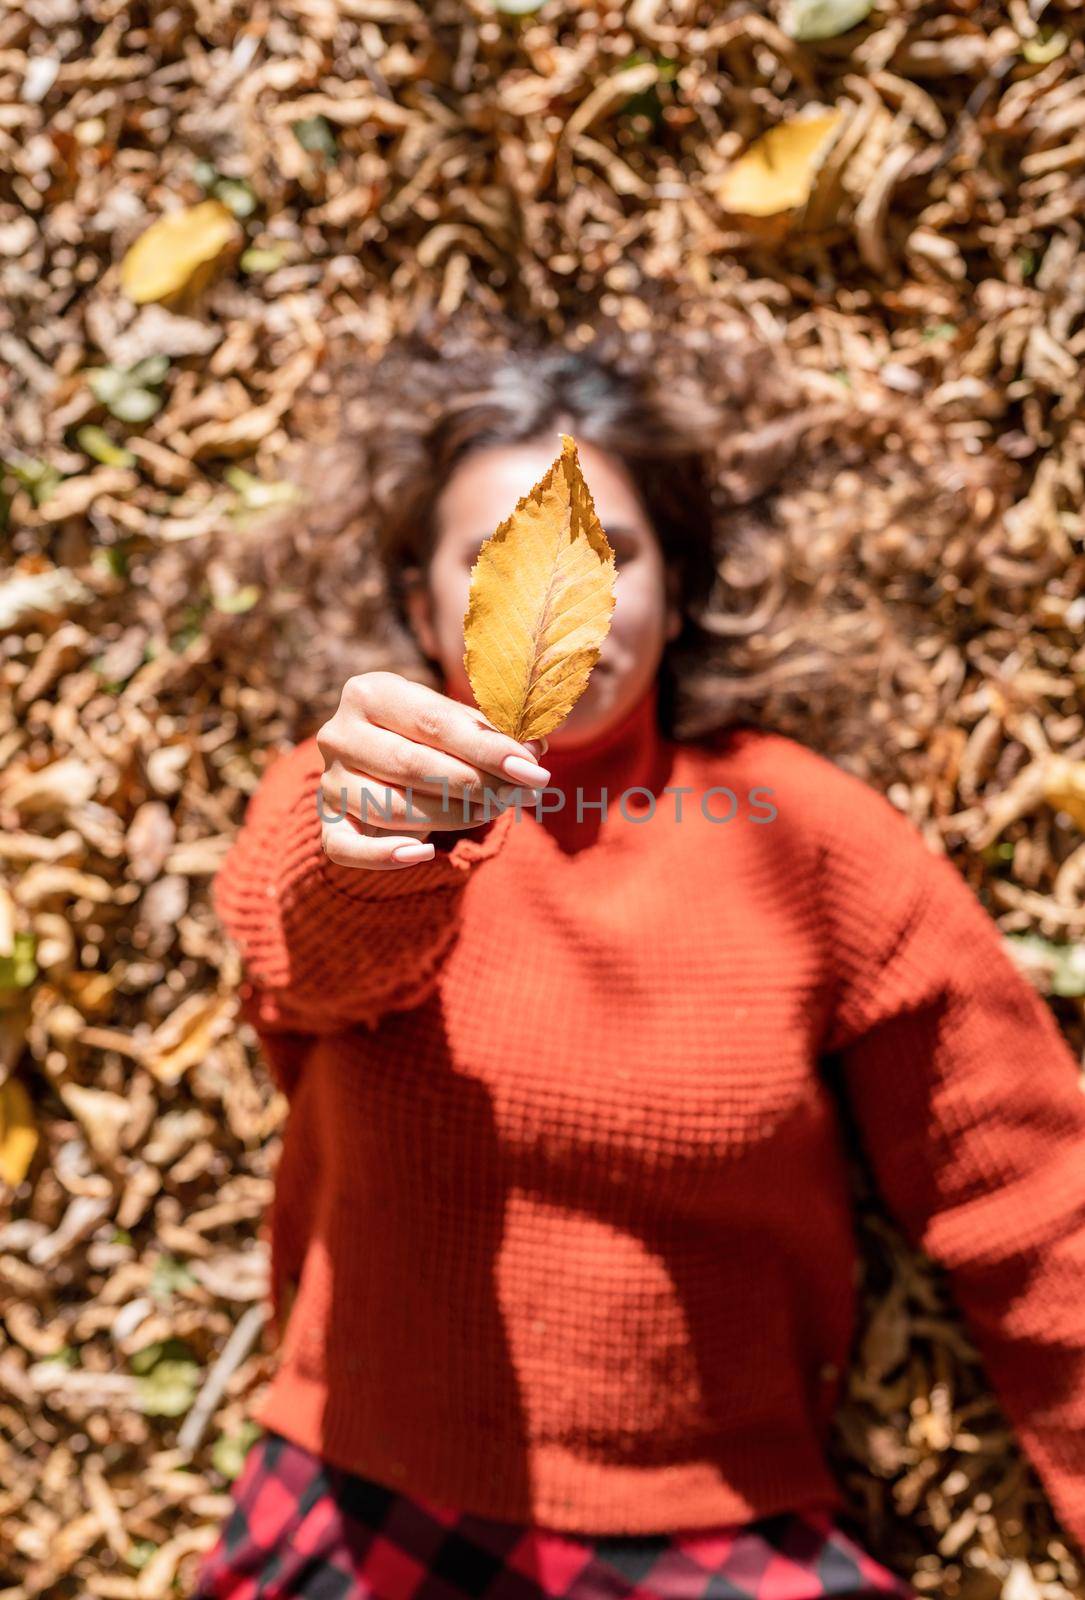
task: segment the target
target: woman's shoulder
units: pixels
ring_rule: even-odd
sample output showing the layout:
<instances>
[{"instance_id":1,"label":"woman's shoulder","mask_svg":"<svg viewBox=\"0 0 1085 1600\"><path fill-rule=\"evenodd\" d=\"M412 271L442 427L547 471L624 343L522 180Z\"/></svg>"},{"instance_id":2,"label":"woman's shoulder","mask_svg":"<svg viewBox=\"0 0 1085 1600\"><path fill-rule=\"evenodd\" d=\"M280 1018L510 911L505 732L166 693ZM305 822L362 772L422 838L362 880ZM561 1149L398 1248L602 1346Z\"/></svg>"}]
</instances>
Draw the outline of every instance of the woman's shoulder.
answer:
<instances>
[{"instance_id":1,"label":"woman's shoulder","mask_svg":"<svg viewBox=\"0 0 1085 1600\"><path fill-rule=\"evenodd\" d=\"M794 737L775 729L750 722L736 722L677 745L684 763L713 774L727 771L748 773L758 768L769 778L787 785L800 785L809 798L847 796L857 791L881 798L873 787L826 755Z\"/></svg>"},{"instance_id":2,"label":"woman's shoulder","mask_svg":"<svg viewBox=\"0 0 1085 1600\"><path fill-rule=\"evenodd\" d=\"M924 903L933 900L949 915L958 916L973 894L944 850L872 783L797 739L773 730L745 723L687 748L683 781L703 788L722 785L760 805L768 802L775 808L774 827L762 831L788 881L808 886L840 949L858 935L880 950L890 949ZM975 924L975 911L970 903L964 914ZM810 875L801 876L804 862Z\"/></svg>"},{"instance_id":3,"label":"woman's shoulder","mask_svg":"<svg viewBox=\"0 0 1085 1600\"><path fill-rule=\"evenodd\" d=\"M931 851L918 827L876 786L824 753L783 732L749 722L737 722L681 745L681 768L698 784L737 786L770 791L779 814L824 843L826 849L877 850Z\"/></svg>"}]
</instances>

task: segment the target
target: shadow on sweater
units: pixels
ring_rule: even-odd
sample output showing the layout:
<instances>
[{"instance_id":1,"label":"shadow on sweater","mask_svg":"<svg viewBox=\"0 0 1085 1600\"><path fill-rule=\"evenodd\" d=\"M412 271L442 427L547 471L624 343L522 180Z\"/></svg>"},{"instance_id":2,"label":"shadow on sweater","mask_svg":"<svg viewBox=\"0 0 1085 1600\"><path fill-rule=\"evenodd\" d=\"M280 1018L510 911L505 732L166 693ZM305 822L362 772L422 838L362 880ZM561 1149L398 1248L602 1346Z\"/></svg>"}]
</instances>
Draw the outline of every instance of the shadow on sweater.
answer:
<instances>
[{"instance_id":1,"label":"shadow on sweater","mask_svg":"<svg viewBox=\"0 0 1085 1600\"><path fill-rule=\"evenodd\" d=\"M463 1484L463 1505L501 1502L503 1521L532 1522L529 1424L499 1298L499 1263L509 1206L526 1192L556 1207L571 1183L577 1194L576 1224L623 1236L651 1254L674 1291L689 1343L656 1357L674 1366L663 1375L648 1467L684 1460L693 1426L708 1457L723 1436L736 1489L758 1492L741 1474L743 1432L764 1452L768 1417L791 1419L774 1440L785 1477L817 1480L818 1424L827 1423L830 1395L804 1367L796 1318L803 1301L787 1271L767 1272L784 1219L770 1214L767 1226L725 1228L714 1219L729 1214L715 1163L696 1161L675 1176L677 1205L643 1208L652 1178L628 1150L620 1184L603 1169L587 1175L575 1149L503 1150L488 1085L456 1068L438 995L411 1010L386 1016L380 1029L320 1040L305 1067L321 1119L312 1156L319 1178L300 1296L312 1346L298 1334L291 1357L300 1376L326 1386L321 1455L347 1466L358 1440L373 1440L372 1468L353 1456L355 1470L409 1496L442 1504L438 1486L445 1480ZM787 1107L766 1139L725 1165L726 1183L765 1197L766 1170L786 1166L827 1107L818 1096ZM746 1305L706 1325L699 1288L722 1252L743 1257ZM807 1202L791 1269L816 1273L823 1204ZM786 1342L737 1340L752 1303L763 1324L786 1332ZM645 1450L628 1439L622 1452L627 1465L636 1466ZM539 1284L542 1302L561 1285ZM594 1447L612 1451L615 1441L603 1438ZM353 1341L336 1331L355 1328Z\"/></svg>"},{"instance_id":2,"label":"shadow on sweater","mask_svg":"<svg viewBox=\"0 0 1085 1600\"><path fill-rule=\"evenodd\" d=\"M333 1038L320 1042L307 1064L307 1075L326 1074L315 1099L323 1112L317 1157L323 1178L305 1270L309 1272L315 1246L330 1278L326 1339L315 1352L313 1377L326 1384L329 1397L323 1421L324 1454L334 1461L339 1453L339 1416L346 1422L341 1436L374 1440L374 1458L391 1469L373 1478L414 1497L443 1504L435 1489L446 1477L465 1482L465 1497L499 1498L529 1515L527 1426L495 1281L507 1205L507 1185L488 1088L456 1070L436 997L409 1011L389 1014L375 1034L361 1029L343 1040L351 1060ZM391 1438L380 1438L381 1416L395 1418ZM349 1327L358 1330L353 1343L334 1331ZM409 1183L388 1178L399 1168L409 1171ZM407 1361L423 1344L424 1361ZM424 1037L425 1070L416 1044ZM361 1218L382 1220L363 1231Z\"/></svg>"}]
</instances>

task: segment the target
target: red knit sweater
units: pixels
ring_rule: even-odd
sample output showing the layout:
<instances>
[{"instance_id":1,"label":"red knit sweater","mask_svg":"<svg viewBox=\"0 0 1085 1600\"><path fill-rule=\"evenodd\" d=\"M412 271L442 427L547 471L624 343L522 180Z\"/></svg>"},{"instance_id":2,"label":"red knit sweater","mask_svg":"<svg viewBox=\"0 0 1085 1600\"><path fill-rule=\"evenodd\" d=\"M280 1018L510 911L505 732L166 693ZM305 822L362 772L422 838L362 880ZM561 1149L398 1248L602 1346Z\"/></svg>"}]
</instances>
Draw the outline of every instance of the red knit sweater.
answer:
<instances>
[{"instance_id":1,"label":"red knit sweater","mask_svg":"<svg viewBox=\"0 0 1085 1600\"><path fill-rule=\"evenodd\" d=\"M1085 1547L1085 1099L1074 1059L1048 1008L1005 952L997 929L959 874L880 793L792 739L742 724L701 745L674 744L658 734L654 688L616 728L584 750L545 756L567 808L543 817L508 810L471 832L437 835L434 861L390 874L342 868L323 855L315 797L322 762L313 738L273 761L215 883L215 905L245 964L243 1005L291 1102L271 1222L273 1310L285 1322L278 1368L257 1419L347 1469L476 1514L594 1534L678 1531L843 1500L823 1452L853 1334L857 1258L834 1078L846 1095L886 1200L910 1239L943 1263L995 1389L1069 1534ZM577 787L586 801L608 789L608 814L574 812Z\"/></svg>"}]
</instances>

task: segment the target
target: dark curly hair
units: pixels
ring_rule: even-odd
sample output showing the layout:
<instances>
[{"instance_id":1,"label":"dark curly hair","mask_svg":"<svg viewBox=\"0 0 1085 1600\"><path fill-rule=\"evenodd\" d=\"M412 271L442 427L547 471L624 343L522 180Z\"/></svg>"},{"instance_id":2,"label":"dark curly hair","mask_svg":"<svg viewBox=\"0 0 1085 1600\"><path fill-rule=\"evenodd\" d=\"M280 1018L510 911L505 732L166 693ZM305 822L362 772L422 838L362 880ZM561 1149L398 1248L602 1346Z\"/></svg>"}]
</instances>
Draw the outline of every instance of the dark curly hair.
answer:
<instances>
[{"instance_id":1,"label":"dark curly hair","mask_svg":"<svg viewBox=\"0 0 1085 1600\"><path fill-rule=\"evenodd\" d=\"M213 582L259 584L263 599L246 615L213 619L218 647L244 683L274 685L276 713L286 716L288 736L301 738L334 710L347 677L380 666L437 686L441 680L407 627L403 593L432 551L435 505L451 473L472 450L552 433L559 418L571 419L573 435L622 459L644 499L668 563L676 569L684 627L667 648L660 670L660 723L672 739L706 738L741 720L803 733L816 703L822 747L856 742L876 673L892 673L900 655L876 588L849 575L847 508L832 504L833 475L875 454L859 418L842 427L845 402L808 397L784 363L744 325L685 340L625 335L606 328L565 340L487 319L402 335L374 354L345 339L330 348L294 418L299 438L291 473L303 501L219 548L212 564ZM913 476L893 515L912 505L930 521L952 517L950 501ZM827 508L815 529L805 509L820 497Z\"/></svg>"}]
</instances>

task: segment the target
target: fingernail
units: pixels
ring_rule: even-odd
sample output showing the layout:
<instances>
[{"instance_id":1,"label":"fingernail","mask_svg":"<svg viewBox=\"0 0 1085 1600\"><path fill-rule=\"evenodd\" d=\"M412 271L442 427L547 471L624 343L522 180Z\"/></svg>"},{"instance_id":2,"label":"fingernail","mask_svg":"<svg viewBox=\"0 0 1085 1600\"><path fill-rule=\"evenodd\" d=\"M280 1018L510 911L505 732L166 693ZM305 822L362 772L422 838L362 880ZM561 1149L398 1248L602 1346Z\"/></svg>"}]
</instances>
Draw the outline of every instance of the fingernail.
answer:
<instances>
[{"instance_id":1,"label":"fingernail","mask_svg":"<svg viewBox=\"0 0 1085 1600\"><path fill-rule=\"evenodd\" d=\"M550 774L548 770L521 757L513 755L506 758L502 765L502 771L508 776L524 784L544 786L549 782Z\"/></svg>"},{"instance_id":2,"label":"fingernail","mask_svg":"<svg viewBox=\"0 0 1085 1600\"><path fill-rule=\"evenodd\" d=\"M399 862L418 863L433 858L435 851L434 843L428 842L412 842L395 847L392 853L392 860Z\"/></svg>"},{"instance_id":3,"label":"fingernail","mask_svg":"<svg viewBox=\"0 0 1085 1600\"><path fill-rule=\"evenodd\" d=\"M541 757L548 748L548 738L543 736L538 738L526 740L525 744L529 747L535 748L537 755Z\"/></svg>"},{"instance_id":4,"label":"fingernail","mask_svg":"<svg viewBox=\"0 0 1085 1600\"><path fill-rule=\"evenodd\" d=\"M521 804L527 806L535 804L540 797L539 791L518 785L502 785L496 790L497 798L502 804L511 803L519 800Z\"/></svg>"}]
</instances>

